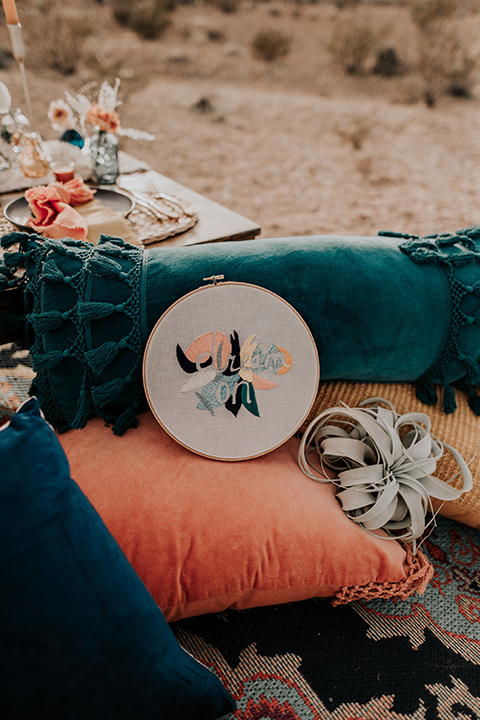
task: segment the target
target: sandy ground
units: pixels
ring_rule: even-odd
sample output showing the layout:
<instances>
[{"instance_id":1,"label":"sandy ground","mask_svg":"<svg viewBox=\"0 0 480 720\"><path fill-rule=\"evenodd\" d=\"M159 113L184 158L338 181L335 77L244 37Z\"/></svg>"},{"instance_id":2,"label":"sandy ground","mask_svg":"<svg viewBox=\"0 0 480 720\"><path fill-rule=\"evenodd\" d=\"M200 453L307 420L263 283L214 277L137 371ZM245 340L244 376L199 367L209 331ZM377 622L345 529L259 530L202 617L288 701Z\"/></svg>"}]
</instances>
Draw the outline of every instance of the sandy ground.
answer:
<instances>
[{"instance_id":1,"label":"sandy ground","mask_svg":"<svg viewBox=\"0 0 480 720\"><path fill-rule=\"evenodd\" d=\"M291 11L292 5L249 6L230 16L202 6L180 8L174 16L174 26L163 40L145 44L133 32L115 27L105 7L95 6L99 14L94 45L101 37L101 51L72 78L64 78L31 62L28 67L37 125L46 140L56 137L45 118L49 101L93 76L102 80L118 71L127 96L120 110L123 125L149 130L157 135L154 143L122 141L122 148L149 162L155 169L260 223L263 236L342 233L371 234L383 229L424 234L480 224L480 85L475 86L472 99L445 98L432 110L421 101L418 80L411 72L397 79L346 76L332 63L324 44L341 11L328 2ZM273 65L252 59L248 46L255 29L273 24L293 36L290 56ZM398 48L412 54L405 40L412 30L405 22L405 10L381 5L372 7L376 23L388 23ZM15 65L0 74L21 103L22 93ZM223 34L222 42L207 42L206 31L215 28ZM201 113L193 108L201 98L208 98L212 111ZM359 128L364 137L358 150L350 140ZM480 15L471 16L477 28ZM2 28L0 40L8 41Z\"/></svg>"}]
</instances>

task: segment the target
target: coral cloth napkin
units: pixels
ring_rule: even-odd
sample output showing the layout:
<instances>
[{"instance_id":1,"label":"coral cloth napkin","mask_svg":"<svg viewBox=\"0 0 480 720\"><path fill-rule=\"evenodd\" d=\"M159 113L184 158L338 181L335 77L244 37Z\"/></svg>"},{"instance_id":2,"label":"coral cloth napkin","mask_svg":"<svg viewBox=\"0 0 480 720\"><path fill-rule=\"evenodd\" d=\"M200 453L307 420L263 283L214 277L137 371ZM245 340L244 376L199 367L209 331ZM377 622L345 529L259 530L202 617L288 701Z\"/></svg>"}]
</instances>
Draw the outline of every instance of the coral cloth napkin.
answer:
<instances>
[{"instance_id":1,"label":"coral cloth napkin","mask_svg":"<svg viewBox=\"0 0 480 720\"><path fill-rule=\"evenodd\" d=\"M76 178L64 184L57 182L52 183L46 186L39 186L28 189L24 194L33 216L26 224L46 237L59 239L66 237L83 240L87 239L88 226L86 221L72 206L81 204L93 200L94 192L87 187L81 179Z\"/></svg>"},{"instance_id":2,"label":"coral cloth napkin","mask_svg":"<svg viewBox=\"0 0 480 720\"><path fill-rule=\"evenodd\" d=\"M81 178L75 178L65 183L54 182L46 186L39 186L31 188L24 193L33 216L26 223L45 237L58 239L69 237L74 239L87 240L96 244L101 234L116 236L133 243L134 236L125 219L99 201L94 197L95 191L86 186Z\"/></svg>"}]
</instances>

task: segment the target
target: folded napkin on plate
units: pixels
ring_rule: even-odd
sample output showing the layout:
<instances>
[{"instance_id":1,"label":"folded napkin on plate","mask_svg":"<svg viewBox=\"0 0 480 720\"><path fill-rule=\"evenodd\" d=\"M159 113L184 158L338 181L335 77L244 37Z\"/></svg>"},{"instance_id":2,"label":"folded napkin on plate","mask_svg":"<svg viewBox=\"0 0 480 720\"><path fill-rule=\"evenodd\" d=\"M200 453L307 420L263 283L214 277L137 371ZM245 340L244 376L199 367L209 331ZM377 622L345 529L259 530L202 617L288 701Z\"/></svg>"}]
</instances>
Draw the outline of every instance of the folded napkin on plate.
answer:
<instances>
[{"instance_id":1,"label":"folded napkin on plate","mask_svg":"<svg viewBox=\"0 0 480 720\"><path fill-rule=\"evenodd\" d=\"M95 191L88 188L80 178L75 178L65 183L54 182L46 186L37 186L26 191L25 196L34 218L28 220L27 224L45 237L60 239L66 237L90 241L96 245L101 234L116 236L131 242L136 242L133 234L124 218L93 197Z\"/></svg>"},{"instance_id":2,"label":"folded napkin on plate","mask_svg":"<svg viewBox=\"0 0 480 720\"><path fill-rule=\"evenodd\" d=\"M94 199L76 208L77 212L87 224L87 240L96 245L101 234L122 238L124 240L133 244L139 244L125 218L102 203L98 199Z\"/></svg>"},{"instance_id":3,"label":"folded napkin on plate","mask_svg":"<svg viewBox=\"0 0 480 720\"><path fill-rule=\"evenodd\" d=\"M60 239L66 237L83 240L87 239L88 227L85 218L71 206L85 204L94 198L94 192L84 184L80 178L75 178L63 184L56 182L52 183L47 186L38 186L28 189L24 194L33 216L26 224L46 237Z\"/></svg>"}]
</instances>

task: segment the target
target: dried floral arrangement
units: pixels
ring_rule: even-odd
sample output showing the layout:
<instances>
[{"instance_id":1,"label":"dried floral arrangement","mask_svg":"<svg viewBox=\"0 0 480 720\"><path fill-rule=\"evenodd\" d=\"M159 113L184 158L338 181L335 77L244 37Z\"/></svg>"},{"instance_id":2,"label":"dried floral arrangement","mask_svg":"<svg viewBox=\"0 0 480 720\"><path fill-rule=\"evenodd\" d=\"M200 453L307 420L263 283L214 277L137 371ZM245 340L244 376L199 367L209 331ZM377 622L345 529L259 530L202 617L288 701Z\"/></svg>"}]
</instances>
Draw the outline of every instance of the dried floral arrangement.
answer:
<instances>
[{"instance_id":1,"label":"dried floral arrangement","mask_svg":"<svg viewBox=\"0 0 480 720\"><path fill-rule=\"evenodd\" d=\"M123 102L117 97L121 79L117 78L112 86L105 80L99 87L97 82L91 82L84 86L76 93L64 92L65 99L59 99L51 102L48 109L48 117L53 129L62 133L61 139L82 147L86 138L89 134L87 126L91 127L94 131L108 132L138 140L153 140L155 136L148 132L131 128L124 128L121 124L117 109Z\"/></svg>"}]
</instances>

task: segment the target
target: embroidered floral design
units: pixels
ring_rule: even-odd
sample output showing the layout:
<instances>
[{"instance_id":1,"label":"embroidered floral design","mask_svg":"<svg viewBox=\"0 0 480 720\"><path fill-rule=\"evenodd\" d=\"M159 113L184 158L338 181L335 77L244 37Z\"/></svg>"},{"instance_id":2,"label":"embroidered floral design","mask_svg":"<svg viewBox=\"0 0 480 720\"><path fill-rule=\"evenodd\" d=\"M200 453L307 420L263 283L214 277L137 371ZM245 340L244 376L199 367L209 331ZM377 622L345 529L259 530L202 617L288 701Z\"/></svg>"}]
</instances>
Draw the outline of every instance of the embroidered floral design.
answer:
<instances>
[{"instance_id":1,"label":"embroidered floral design","mask_svg":"<svg viewBox=\"0 0 480 720\"><path fill-rule=\"evenodd\" d=\"M236 417L242 406L255 416L260 416L255 390L269 390L280 386L270 377L286 374L293 365L292 357L286 349L272 344L265 352L259 345L254 334L250 335L241 346L238 332L234 330L229 337L220 331L211 331L196 338L185 351L177 343L176 352L177 359L182 370L191 376L181 388L182 393L194 391L198 399L197 408L208 411L213 415L215 410L223 406Z\"/></svg>"}]
</instances>

